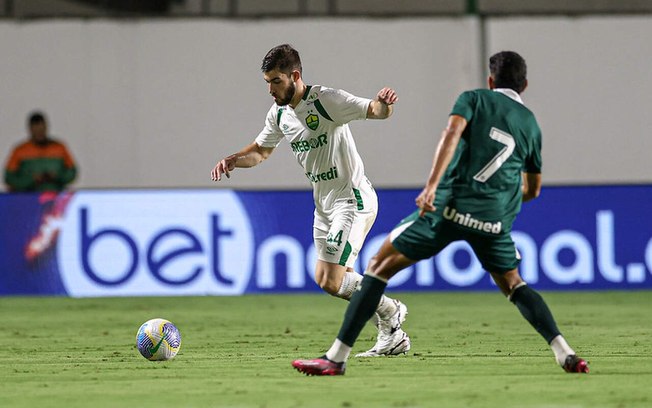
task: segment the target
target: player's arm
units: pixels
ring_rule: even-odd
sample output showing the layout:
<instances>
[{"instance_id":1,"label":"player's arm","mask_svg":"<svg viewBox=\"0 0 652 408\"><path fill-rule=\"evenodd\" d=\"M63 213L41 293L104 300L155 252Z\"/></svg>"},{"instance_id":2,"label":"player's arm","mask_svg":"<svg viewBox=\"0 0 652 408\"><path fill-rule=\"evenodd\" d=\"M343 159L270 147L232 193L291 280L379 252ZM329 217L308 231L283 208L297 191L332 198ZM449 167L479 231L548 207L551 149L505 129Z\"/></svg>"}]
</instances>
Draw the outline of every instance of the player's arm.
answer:
<instances>
[{"instance_id":1,"label":"player's arm","mask_svg":"<svg viewBox=\"0 0 652 408\"><path fill-rule=\"evenodd\" d=\"M524 172L522 178L523 182L522 189L522 201L525 202L536 198L540 195L542 182L542 178L540 173L528 173Z\"/></svg>"},{"instance_id":2,"label":"player's arm","mask_svg":"<svg viewBox=\"0 0 652 408\"><path fill-rule=\"evenodd\" d=\"M217 163L211 172L211 179L214 181L220 181L223 174L230 178L230 172L236 168L247 168L256 166L270 156L274 149L273 147L263 147L254 142L253 142L236 153L226 157Z\"/></svg>"},{"instance_id":3,"label":"player's arm","mask_svg":"<svg viewBox=\"0 0 652 408\"><path fill-rule=\"evenodd\" d=\"M450 163L453 157L460 140L462 134L467 125L467 121L464 117L457 115L450 115L447 126L443 131L433 159L433 163L427 183L422 191L415 200L417 205L420 209L419 215L421 216L428 212L435 210L434 201L436 189L443 175Z\"/></svg>"},{"instance_id":4,"label":"player's arm","mask_svg":"<svg viewBox=\"0 0 652 408\"><path fill-rule=\"evenodd\" d=\"M398 101L398 97L392 88L385 87L380 90L374 100L369 105L366 115L367 119L387 119L393 112L393 104Z\"/></svg>"}]
</instances>

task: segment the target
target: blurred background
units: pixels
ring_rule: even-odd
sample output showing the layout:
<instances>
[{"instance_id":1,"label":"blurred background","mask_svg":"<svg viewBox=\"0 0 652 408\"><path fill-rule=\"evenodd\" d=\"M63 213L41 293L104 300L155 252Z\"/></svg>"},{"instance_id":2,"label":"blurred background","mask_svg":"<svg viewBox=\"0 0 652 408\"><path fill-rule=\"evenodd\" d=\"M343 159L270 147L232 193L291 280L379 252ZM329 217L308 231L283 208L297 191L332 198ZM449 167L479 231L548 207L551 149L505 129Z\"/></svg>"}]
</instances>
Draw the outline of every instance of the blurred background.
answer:
<instances>
[{"instance_id":1,"label":"blurred background","mask_svg":"<svg viewBox=\"0 0 652 408\"><path fill-rule=\"evenodd\" d=\"M0 407L216 407L502 407L649 408L652 404L652 216L652 0L0 0L0 156L6 166L16 145L28 146L30 112L44 111L50 135L65 143L73 157L28 157L27 181L38 178L46 187L23 193L0 188ZM236 170L230 179L213 184L209 173L217 161L250 143L261 130L272 102L259 67L267 50L291 42L302 54L304 82L343 89L359 96L373 97L384 85L395 88L400 99L390 120L352 122L353 136L379 198L379 213L353 268L361 273L390 231L415 208L414 199L426 180L436 145L455 99L463 90L486 87L488 56L503 50L516 50L528 63L529 87L522 96L543 129L543 190L540 198L524 204L511 235L523 259L518 270L527 284L544 293L561 329L580 356L590 359L592 375L576 381L547 373L561 373L544 344L503 297L466 243L454 242L436 256L406 268L390 280L388 288L411 309L406 329L414 341L409 357L352 363L345 382L290 377L290 359L315 355L334 335L347 302L331 299L314 282L316 254L312 229L314 205L310 185L285 141L261 167ZM145 366L133 343L139 325L155 316L172 320L182 333L184 344L175 362ZM375 328L368 327L356 347L360 352L375 340ZM54 181L49 170L56 167L72 184ZM44 121L35 124L43 137Z\"/></svg>"},{"instance_id":2,"label":"blurred background","mask_svg":"<svg viewBox=\"0 0 652 408\"><path fill-rule=\"evenodd\" d=\"M488 56L502 50L517 50L528 62L529 88L522 94L526 105L533 110L543 131L543 195L525 206L512 235L524 259L520 268L525 280L541 289L563 290L652 288L652 220L647 215L652 193L652 114L652 64L652 1L536 0L149 0L0 0L0 96L0 151L8 157L13 147L27 140L26 118L34 109L46 112L50 134L67 144L79 174L68 190L33 194L0 194L0 294L52 294L77 296L188 295L318 291L313 279L315 252L311 230L313 206L310 185L285 142L260 168L236 171L231 179L212 184L209 173L218 160L251 142L263 127L265 116L272 103L260 70L261 60L270 47L291 42L301 52L305 82L343 89L359 96L373 97L384 85L395 88L400 98L392 118L386 121L353 122L351 127L368 176L379 192L381 210L355 267L360 272L396 223L414 209L414 198L428 175L434 150L455 98L464 90L486 86ZM455 243L436 257L399 273L389 286L403 290L496 290L467 245Z\"/></svg>"},{"instance_id":3,"label":"blurred background","mask_svg":"<svg viewBox=\"0 0 652 408\"><path fill-rule=\"evenodd\" d=\"M12 146L24 139L26 114L36 108L48 113L51 133L65 141L76 159L80 172L74 188L211 187L209 172L217 160L251 142L263 126L264 115L271 104L259 67L265 52L279 43L290 42L301 52L306 82L345 89L360 96L373 97L382 86L393 86L401 98L391 121L351 124L370 179L378 188L419 187L425 181L435 144L456 96L468 88L485 87L488 55L501 50L517 50L528 62L530 86L523 95L526 104L536 113L544 134L544 182L548 185L649 183L652 179L651 136L652 77L649 73L652 50L652 0L607 0L544 1L528 0L215 0L0 0L0 91L5 101L0 112L0 150L7 157ZM239 172L221 188L310 189L288 148L278 148L263 170Z\"/></svg>"}]
</instances>

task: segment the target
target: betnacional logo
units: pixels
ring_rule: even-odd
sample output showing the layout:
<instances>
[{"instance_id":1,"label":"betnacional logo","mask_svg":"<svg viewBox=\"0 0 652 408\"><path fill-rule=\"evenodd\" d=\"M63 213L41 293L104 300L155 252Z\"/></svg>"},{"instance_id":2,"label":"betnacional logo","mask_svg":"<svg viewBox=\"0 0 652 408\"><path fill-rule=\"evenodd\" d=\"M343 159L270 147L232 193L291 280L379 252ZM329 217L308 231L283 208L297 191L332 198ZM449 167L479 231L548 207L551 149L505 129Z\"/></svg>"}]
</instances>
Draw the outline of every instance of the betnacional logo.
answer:
<instances>
[{"instance_id":1,"label":"betnacional logo","mask_svg":"<svg viewBox=\"0 0 652 408\"><path fill-rule=\"evenodd\" d=\"M61 229L57 250L58 267L67 293L72 296L186 295L236 295L244 292L252 274L254 246L253 231L245 210L233 191L189 191L113 191L109 192L78 191L68 205Z\"/></svg>"}]
</instances>

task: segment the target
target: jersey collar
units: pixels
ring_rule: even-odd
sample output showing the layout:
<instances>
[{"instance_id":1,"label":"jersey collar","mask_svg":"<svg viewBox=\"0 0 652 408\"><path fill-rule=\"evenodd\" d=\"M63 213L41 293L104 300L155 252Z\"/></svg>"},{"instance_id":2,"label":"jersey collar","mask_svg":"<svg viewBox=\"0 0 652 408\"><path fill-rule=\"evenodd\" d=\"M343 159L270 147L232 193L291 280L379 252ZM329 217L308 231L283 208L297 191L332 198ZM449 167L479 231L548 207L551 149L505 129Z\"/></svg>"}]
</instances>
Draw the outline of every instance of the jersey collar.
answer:
<instances>
[{"instance_id":1,"label":"jersey collar","mask_svg":"<svg viewBox=\"0 0 652 408\"><path fill-rule=\"evenodd\" d=\"M306 85L306 88L304 93L301 99L304 101L307 100L309 93L312 87L311 85Z\"/></svg>"},{"instance_id":2,"label":"jersey collar","mask_svg":"<svg viewBox=\"0 0 652 408\"><path fill-rule=\"evenodd\" d=\"M509 88L496 88L492 91L497 92L503 94L516 101L524 105L523 101L520 96L517 92Z\"/></svg>"}]
</instances>

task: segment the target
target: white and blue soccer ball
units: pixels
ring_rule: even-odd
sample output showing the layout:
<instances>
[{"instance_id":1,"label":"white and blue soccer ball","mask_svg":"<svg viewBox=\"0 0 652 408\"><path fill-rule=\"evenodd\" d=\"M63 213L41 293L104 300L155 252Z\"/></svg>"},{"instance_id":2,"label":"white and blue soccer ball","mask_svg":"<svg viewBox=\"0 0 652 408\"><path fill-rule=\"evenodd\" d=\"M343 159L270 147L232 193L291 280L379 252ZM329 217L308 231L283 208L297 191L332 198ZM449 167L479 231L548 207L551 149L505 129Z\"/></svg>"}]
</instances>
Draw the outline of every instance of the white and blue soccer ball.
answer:
<instances>
[{"instance_id":1,"label":"white and blue soccer ball","mask_svg":"<svg viewBox=\"0 0 652 408\"><path fill-rule=\"evenodd\" d=\"M140 327L137 334L137 347L142 356L152 361L164 361L174 358L179 351L181 343L181 336L179 330L170 321L159 318L155 318L143 323Z\"/></svg>"}]
</instances>

